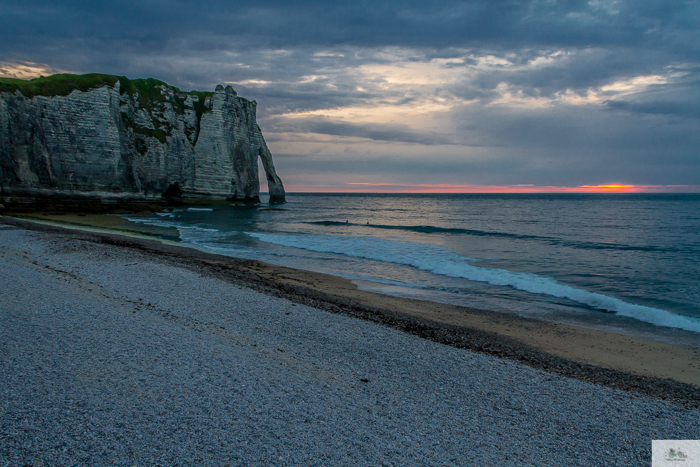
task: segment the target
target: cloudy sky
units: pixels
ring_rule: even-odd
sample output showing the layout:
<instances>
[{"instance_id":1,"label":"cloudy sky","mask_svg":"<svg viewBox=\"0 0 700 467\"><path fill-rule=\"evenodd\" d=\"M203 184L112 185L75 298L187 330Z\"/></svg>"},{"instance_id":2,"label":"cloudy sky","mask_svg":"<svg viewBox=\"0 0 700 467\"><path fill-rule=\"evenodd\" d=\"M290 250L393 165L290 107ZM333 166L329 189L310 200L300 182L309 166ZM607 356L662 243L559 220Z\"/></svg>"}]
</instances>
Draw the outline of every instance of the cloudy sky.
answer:
<instances>
[{"instance_id":1,"label":"cloudy sky","mask_svg":"<svg viewBox=\"0 0 700 467\"><path fill-rule=\"evenodd\" d=\"M258 101L258 119L288 191L411 191L598 190L600 185L630 185L648 191L700 191L700 2L677 0L510 1L506 0L450 1L227 1L80 1L0 0L0 76L30 77L53 72L95 72L157 78L184 89L212 90L217 83L231 84L241 96Z\"/></svg>"}]
</instances>

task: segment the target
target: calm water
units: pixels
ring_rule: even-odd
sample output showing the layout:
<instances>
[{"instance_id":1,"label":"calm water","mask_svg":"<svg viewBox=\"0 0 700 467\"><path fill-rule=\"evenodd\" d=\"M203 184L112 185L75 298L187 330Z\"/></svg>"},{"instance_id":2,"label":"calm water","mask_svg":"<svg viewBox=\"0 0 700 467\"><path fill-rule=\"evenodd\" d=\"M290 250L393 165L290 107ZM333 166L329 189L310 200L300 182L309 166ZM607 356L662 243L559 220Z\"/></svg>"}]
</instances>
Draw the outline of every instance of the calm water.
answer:
<instances>
[{"instance_id":1,"label":"calm water","mask_svg":"<svg viewBox=\"0 0 700 467\"><path fill-rule=\"evenodd\" d=\"M453 195L289 194L287 204L277 206L176 208L166 213L125 216L142 227L153 226L163 235L220 253L343 276L354 280L361 288L385 293L509 312L545 319L642 335L658 335L667 340L699 338L700 327L700 195Z\"/></svg>"}]
</instances>

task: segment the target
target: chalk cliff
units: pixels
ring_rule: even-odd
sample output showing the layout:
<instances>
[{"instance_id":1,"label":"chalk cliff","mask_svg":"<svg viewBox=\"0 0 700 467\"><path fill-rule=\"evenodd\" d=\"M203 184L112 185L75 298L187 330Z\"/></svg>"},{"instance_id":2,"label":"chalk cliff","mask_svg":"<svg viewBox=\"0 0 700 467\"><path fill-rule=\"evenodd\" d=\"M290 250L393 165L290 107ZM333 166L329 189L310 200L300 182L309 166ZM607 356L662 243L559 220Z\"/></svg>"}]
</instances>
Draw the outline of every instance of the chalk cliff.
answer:
<instances>
[{"instance_id":1,"label":"chalk cliff","mask_svg":"<svg viewBox=\"0 0 700 467\"><path fill-rule=\"evenodd\" d=\"M91 74L87 75L59 75L27 81L0 79L0 203L7 205L81 200L100 203L143 202L162 199L162 194L189 199L255 202L259 201L258 158L262 160L267 179L271 202L285 202L285 192L256 119L256 102L239 97L231 87L217 86L214 92L185 92L156 80L130 80L124 77Z\"/></svg>"}]
</instances>

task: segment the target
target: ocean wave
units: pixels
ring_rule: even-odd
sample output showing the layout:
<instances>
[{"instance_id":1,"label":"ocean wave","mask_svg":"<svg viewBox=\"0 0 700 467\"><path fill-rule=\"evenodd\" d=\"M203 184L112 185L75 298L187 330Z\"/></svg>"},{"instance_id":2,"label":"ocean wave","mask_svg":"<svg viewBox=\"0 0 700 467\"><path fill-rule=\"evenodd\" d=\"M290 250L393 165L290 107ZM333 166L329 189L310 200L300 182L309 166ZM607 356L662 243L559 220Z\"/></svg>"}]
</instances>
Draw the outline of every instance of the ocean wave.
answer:
<instances>
[{"instance_id":1,"label":"ocean wave","mask_svg":"<svg viewBox=\"0 0 700 467\"><path fill-rule=\"evenodd\" d=\"M498 286L508 286L526 292L568 299L592 308L616 314L660 326L671 327L700 332L700 321L695 319L675 314L665 310L629 303L616 298L560 283L553 278L527 273L478 267L468 263L474 258L466 258L452 253L441 247L407 242L400 242L370 237L315 235L286 235L255 233L247 234L267 243L319 252L332 253L409 266L432 273L487 283Z\"/></svg>"},{"instance_id":2,"label":"ocean wave","mask_svg":"<svg viewBox=\"0 0 700 467\"><path fill-rule=\"evenodd\" d=\"M675 253L690 253L699 251L697 247L691 245L684 247L662 247L651 245L631 245L615 243L572 241L550 236L532 235L505 232L458 228L449 228L427 225L416 225L412 226L377 224L366 224L336 221L312 221L306 223L312 225L329 226L349 226L366 227L385 230L396 230L428 234L444 234L477 236L481 237L504 238L522 240L532 240L558 246L566 246L579 249L603 250L633 251Z\"/></svg>"},{"instance_id":3,"label":"ocean wave","mask_svg":"<svg viewBox=\"0 0 700 467\"><path fill-rule=\"evenodd\" d=\"M213 209L211 208L197 208L191 207L186 210L191 211L213 211Z\"/></svg>"},{"instance_id":4,"label":"ocean wave","mask_svg":"<svg viewBox=\"0 0 700 467\"><path fill-rule=\"evenodd\" d=\"M192 225L183 225L176 222L155 218L144 218L121 216L123 218L131 222L139 223L147 225L165 228L173 228L177 229L181 240L188 243L195 243L203 239L210 240L220 233L219 229L215 229Z\"/></svg>"}]
</instances>

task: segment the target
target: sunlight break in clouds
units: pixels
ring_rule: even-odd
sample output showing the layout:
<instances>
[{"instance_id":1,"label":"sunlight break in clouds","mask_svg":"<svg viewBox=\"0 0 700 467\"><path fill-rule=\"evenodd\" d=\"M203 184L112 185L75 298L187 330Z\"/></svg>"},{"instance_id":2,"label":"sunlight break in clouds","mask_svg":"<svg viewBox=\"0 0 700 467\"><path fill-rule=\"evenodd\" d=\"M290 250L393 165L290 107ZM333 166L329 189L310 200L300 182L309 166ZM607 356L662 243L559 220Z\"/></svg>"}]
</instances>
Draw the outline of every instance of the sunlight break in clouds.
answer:
<instances>
[{"instance_id":1,"label":"sunlight break in clouds","mask_svg":"<svg viewBox=\"0 0 700 467\"><path fill-rule=\"evenodd\" d=\"M0 62L0 77L14 78L27 80L42 76L46 76L57 73L66 73L66 71L61 70L45 65L29 62L16 63Z\"/></svg>"},{"instance_id":2,"label":"sunlight break in clouds","mask_svg":"<svg viewBox=\"0 0 700 467\"><path fill-rule=\"evenodd\" d=\"M456 108L476 105L486 107L493 106L526 109L544 109L556 105L574 106L593 105L604 107L606 101L642 92L653 86L667 84L670 78L657 74L627 78L581 89L565 88L548 95L537 95L521 81L531 73L558 73L562 67L577 59L579 54L566 50L546 51L535 54L526 61L519 60L516 54L511 53L501 57L490 54L478 55L465 50L460 57L444 58L429 58L414 50L393 48L377 52L375 59L383 63L369 63L349 68L321 68L314 74L303 75L296 81L298 85L316 83L330 92L338 90L336 83L343 82L365 96L358 95L349 105L307 110L294 110L278 114L275 118L301 120L322 117L331 121L354 124L391 124L404 126L418 132L450 129L444 117ZM501 81L491 89L483 87L482 80L492 75L501 77ZM258 86L275 85L269 82L248 80L237 83ZM462 89L472 89L473 97L463 95ZM596 51L585 50L581 53L587 57ZM323 57L339 56L327 52Z\"/></svg>"},{"instance_id":3,"label":"sunlight break in clouds","mask_svg":"<svg viewBox=\"0 0 700 467\"><path fill-rule=\"evenodd\" d=\"M397 86L407 85L411 86L420 85L443 85L455 82L464 74L464 70L457 68L446 68L446 64L457 62L456 60L446 59L434 59L424 62L397 62L390 64L370 64L359 66L359 72L363 74L366 80L372 82L376 82L381 88L391 88Z\"/></svg>"},{"instance_id":4,"label":"sunlight break in clouds","mask_svg":"<svg viewBox=\"0 0 700 467\"><path fill-rule=\"evenodd\" d=\"M669 78L661 75L650 75L648 76L639 76L628 79L616 81L597 88L588 88L585 93L578 93L568 88L564 91L556 92L553 98L525 96L522 89L513 89L505 82L500 83L496 89L501 96L491 103L495 105L503 104L510 105L516 105L534 108L543 108L558 103L573 105L603 104L607 100L612 100L646 91L649 87L669 84ZM670 75L678 75L678 73L670 73Z\"/></svg>"},{"instance_id":5,"label":"sunlight break in clouds","mask_svg":"<svg viewBox=\"0 0 700 467\"><path fill-rule=\"evenodd\" d=\"M269 81L263 80L249 79L248 80L236 81L230 81L223 83L225 84L233 86L239 86L237 85L248 86L262 86L272 83Z\"/></svg>"},{"instance_id":6,"label":"sunlight break in clouds","mask_svg":"<svg viewBox=\"0 0 700 467\"><path fill-rule=\"evenodd\" d=\"M280 117L292 119L303 119L313 117L324 117L349 123L374 123L381 124L385 123L420 124L425 125L425 118L437 113L449 111L455 103L432 101L426 99L421 101L402 104L393 103L359 106L350 106L333 109L326 109L282 114Z\"/></svg>"},{"instance_id":7,"label":"sunlight break in clouds","mask_svg":"<svg viewBox=\"0 0 700 467\"><path fill-rule=\"evenodd\" d=\"M666 77L659 75L651 75L647 76L638 76L630 79L618 81L602 87L600 91L617 93L617 95L625 95L640 92L645 90L651 86L668 83L668 79Z\"/></svg>"}]
</instances>

